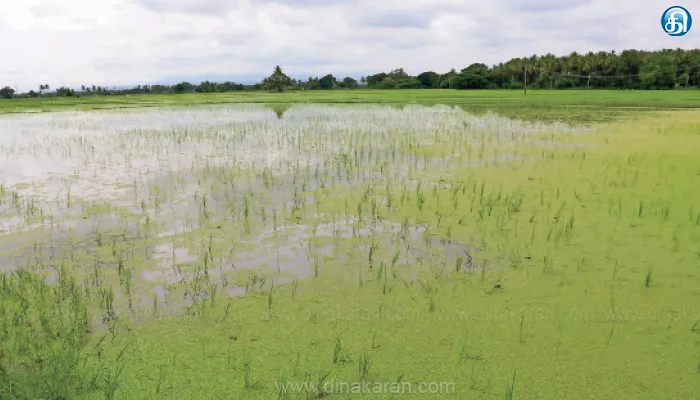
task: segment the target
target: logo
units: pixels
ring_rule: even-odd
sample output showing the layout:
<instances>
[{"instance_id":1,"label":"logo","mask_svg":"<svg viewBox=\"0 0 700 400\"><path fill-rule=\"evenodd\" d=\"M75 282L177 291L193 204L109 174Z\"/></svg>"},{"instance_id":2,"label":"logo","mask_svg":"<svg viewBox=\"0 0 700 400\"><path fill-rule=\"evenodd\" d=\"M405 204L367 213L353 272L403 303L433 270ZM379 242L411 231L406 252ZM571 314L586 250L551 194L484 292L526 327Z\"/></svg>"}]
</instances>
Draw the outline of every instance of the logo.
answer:
<instances>
[{"instance_id":1,"label":"logo","mask_svg":"<svg viewBox=\"0 0 700 400\"><path fill-rule=\"evenodd\" d=\"M663 29L669 36L683 36L690 30L692 23L692 16L684 7L678 6L674 6L669 8L662 14L661 23Z\"/></svg>"}]
</instances>

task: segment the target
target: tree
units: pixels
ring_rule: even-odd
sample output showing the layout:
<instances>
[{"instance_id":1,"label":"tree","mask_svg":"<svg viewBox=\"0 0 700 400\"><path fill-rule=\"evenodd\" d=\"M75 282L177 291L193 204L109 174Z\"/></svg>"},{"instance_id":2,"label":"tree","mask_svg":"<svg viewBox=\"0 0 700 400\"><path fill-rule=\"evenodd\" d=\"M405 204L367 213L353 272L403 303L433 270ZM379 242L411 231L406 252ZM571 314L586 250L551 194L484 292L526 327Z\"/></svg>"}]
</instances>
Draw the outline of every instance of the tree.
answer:
<instances>
[{"instance_id":1,"label":"tree","mask_svg":"<svg viewBox=\"0 0 700 400\"><path fill-rule=\"evenodd\" d=\"M10 99L14 96L15 92L16 91L12 88L8 86L3 87L5 88L0 89L0 96L1 98Z\"/></svg>"},{"instance_id":2,"label":"tree","mask_svg":"<svg viewBox=\"0 0 700 400\"><path fill-rule=\"evenodd\" d=\"M700 88L700 49L686 50L678 48L655 51L628 50L620 51L600 51L581 54L574 52L564 56L556 56L550 53L540 56L535 55L511 59L490 67L481 63L476 63L458 72L453 69L443 75L427 70L414 77L401 68L360 77L359 82L368 87L386 89L433 88L471 89L498 88L523 89L526 81L529 88L540 88L559 89L581 87L622 88L652 88L661 89L679 87ZM347 77L339 81L330 73L321 78L309 77L307 81L292 79L283 73L277 65L271 76L264 79L262 83L246 86L229 82L222 83L206 81L196 85L185 82L174 85L156 85L117 90L94 86L81 86L82 93L91 94L167 93L206 92L222 92L265 89L275 91L283 91L289 89L318 89L355 88L359 86L355 79ZM51 88L48 84L40 84L36 90L21 94L24 98L42 95ZM61 88L54 95L65 96L81 95L71 89ZM5 89L4 97L10 96L10 91ZM19 98L19 93L12 93Z\"/></svg>"},{"instance_id":3,"label":"tree","mask_svg":"<svg viewBox=\"0 0 700 400\"><path fill-rule=\"evenodd\" d=\"M415 89L420 88L420 82L414 77L408 76L404 78L396 80L395 83L395 88L402 89Z\"/></svg>"},{"instance_id":4,"label":"tree","mask_svg":"<svg viewBox=\"0 0 700 400\"><path fill-rule=\"evenodd\" d=\"M56 95L60 97L73 97L75 96L75 92L74 90L67 87L60 87L60 88L56 90Z\"/></svg>"},{"instance_id":5,"label":"tree","mask_svg":"<svg viewBox=\"0 0 700 400\"><path fill-rule=\"evenodd\" d=\"M394 79L388 76L380 82L378 86L379 88L386 89L391 89L395 88L395 84Z\"/></svg>"},{"instance_id":6,"label":"tree","mask_svg":"<svg viewBox=\"0 0 700 400\"><path fill-rule=\"evenodd\" d=\"M397 68L391 71L390 71L388 75L393 79L395 80L399 79L398 80L409 77L409 75L405 72L403 68Z\"/></svg>"},{"instance_id":7,"label":"tree","mask_svg":"<svg viewBox=\"0 0 700 400\"><path fill-rule=\"evenodd\" d=\"M538 83L540 87L548 87L549 89L553 89L553 77L556 67L556 58L553 54L549 53L544 56L540 58L540 75L538 79Z\"/></svg>"},{"instance_id":8,"label":"tree","mask_svg":"<svg viewBox=\"0 0 700 400\"><path fill-rule=\"evenodd\" d=\"M366 76L365 79L367 86L372 87L376 87L380 85L384 80L388 78L388 74L382 72L377 74L371 75Z\"/></svg>"},{"instance_id":9,"label":"tree","mask_svg":"<svg viewBox=\"0 0 700 400\"><path fill-rule=\"evenodd\" d=\"M435 72L431 71L427 71L418 75L417 78L422 88L437 88L439 83L439 75Z\"/></svg>"},{"instance_id":10,"label":"tree","mask_svg":"<svg viewBox=\"0 0 700 400\"><path fill-rule=\"evenodd\" d=\"M586 73L587 77L586 86L590 88L590 83L591 75L594 70L595 62L595 55L593 52L589 52L583 56L583 61L581 71Z\"/></svg>"},{"instance_id":11,"label":"tree","mask_svg":"<svg viewBox=\"0 0 700 400\"><path fill-rule=\"evenodd\" d=\"M491 77L493 86L497 88L504 88L508 86L510 79L510 75L509 71L508 66L503 64L504 63L500 63L493 67L491 71Z\"/></svg>"},{"instance_id":12,"label":"tree","mask_svg":"<svg viewBox=\"0 0 700 400\"><path fill-rule=\"evenodd\" d=\"M670 55L659 53L655 53L645 59L640 68L640 78L643 84L647 88L653 88L657 89L672 88L675 86L677 74L677 67L676 62Z\"/></svg>"},{"instance_id":13,"label":"tree","mask_svg":"<svg viewBox=\"0 0 700 400\"><path fill-rule=\"evenodd\" d=\"M396 68L388 73L387 77L388 83L387 81L383 82L381 86L385 88L396 88L401 89L418 88L420 87L420 83L416 78L411 76L405 72L403 68Z\"/></svg>"},{"instance_id":14,"label":"tree","mask_svg":"<svg viewBox=\"0 0 700 400\"><path fill-rule=\"evenodd\" d=\"M448 79L448 82L449 88L453 89L457 89L465 87L464 86L465 80L462 74L455 74Z\"/></svg>"},{"instance_id":15,"label":"tree","mask_svg":"<svg viewBox=\"0 0 700 400\"><path fill-rule=\"evenodd\" d=\"M213 93L225 91L221 88L223 87L217 83L213 82L211 82L207 80L208 81L201 82L199 86L200 87L195 88L196 93L197 92L204 93Z\"/></svg>"},{"instance_id":16,"label":"tree","mask_svg":"<svg viewBox=\"0 0 700 400\"><path fill-rule=\"evenodd\" d=\"M489 68L485 64L479 63L475 63L466 68L461 71L461 80L460 84L453 87L460 89L483 89L488 87L489 83Z\"/></svg>"},{"instance_id":17,"label":"tree","mask_svg":"<svg viewBox=\"0 0 700 400\"><path fill-rule=\"evenodd\" d=\"M694 49L689 52L688 59L688 65L686 70L688 74L689 78L687 84L695 86L700 86L700 49Z\"/></svg>"},{"instance_id":18,"label":"tree","mask_svg":"<svg viewBox=\"0 0 700 400\"><path fill-rule=\"evenodd\" d=\"M453 67L449 72L443 75L441 79L442 84L440 85L444 88L446 88L450 89L454 88L453 83L454 78L457 73L455 69Z\"/></svg>"},{"instance_id":19,"label":"tree","mask_svg":"<svg viewBox=\"0 0 700 400\"><path fill-rule=\"evenodd\" d=\"M324 90L328 90L332 89L336 86L337 82L336 78L333 75L329 74L320 79L319 82L320 88Z\"/></svg>"},{"instance_id":20,"label":"tree","mask_svg":"<svg viewBox=\"0 0 700 400\"><path fill-rule=\"evenodd\" d=\"M190 92L194 91L194 87L191 83L187 82L182 82L177 84L176 84L173 89L175 93L182 94L180 93Z\"/></svg>"},{"instance_id":21,"label":"tree","mask_svg":"<svg viewBox=\"0 0 700 400\"><path fill-rule=\"evenodd\" d=\"M319 79L317 78L309 77L307 82L305 84L305 88L308 90L316 90L320 89Z\"/></svg>"},{"instance_id":22,"label":"tree","mask_svg":"<svg viewBox=\"0 0 700 400\"><path fill-rule=\"evenodd\" d=\"M358 81L351 77L345 77L341 83L340 82L340 86L344 88L353 89L358 87Z\"/></svg>"},{"instance_id":23,"label":"tree","mask_svg":"<svg viewBox=\"0 0 700 400\"><path fill-rule=\"evenodd\" d=\"M290 77L283 73L280 66L276 66L272 74L268 77L263 80L262 84L262 88L269 91L281 92L293 85Z\"/></svg>"}]
</instances>

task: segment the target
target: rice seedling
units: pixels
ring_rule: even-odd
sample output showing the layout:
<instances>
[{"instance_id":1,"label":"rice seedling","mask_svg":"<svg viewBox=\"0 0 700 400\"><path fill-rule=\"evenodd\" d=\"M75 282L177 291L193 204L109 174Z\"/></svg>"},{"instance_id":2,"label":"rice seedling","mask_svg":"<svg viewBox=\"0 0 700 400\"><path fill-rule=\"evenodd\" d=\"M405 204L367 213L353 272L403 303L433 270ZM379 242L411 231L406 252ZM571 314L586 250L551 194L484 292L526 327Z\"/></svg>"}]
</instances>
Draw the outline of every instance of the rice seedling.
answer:
<instances>
[{"instance_id":1,"label":"rice seedling","mask_svg":"<svg viewBox=\"0 0 700 400\"><path fill-rule=\"evenodd\" d=\"M514 370L512 380L507 389L506 394L506 399L508 400L512 400L514 397L515 389L515 385L517 370Z\"/></svg>"},{"instance_id":2,"label":"rice seedling","mask_svg":"<svg viewBox=\"0 0 700 400\"><path fill-rule=\"evenodd\" d=\"M364 382L368 379L372 362L371 356L368 351L364 351L359 354L358 369L359 367L358 376L359 380Z\"/></svg>"},{"instance_id":3,"label":"rice seedling","mask_svg":"<svg viewBox=\"0 0 700 400\"><path fill-rule=\"evenodd\" d=\"M243 362L243 373L244 387L247 389L253 389L256 385L256 383L252 381L251 374L251 364L250 360Z\"/></svg>"},{"instance_id":4,"label":"rice seedling","mask_svg":"<svg viewBox=\"0 0 700 400\"><path fill-rule=\"evenodd\" d=\"M643 388L648 397L693 397L698 359L686 337L697 330L697 269L700 214L697 210L697 138L691 134L696 114L680 112L587 127L509 119L493 113L472 114L451 106L419 107L298 105L285 110L283 119L261 105L238 105L80 113L1 116L0 159L52 166L53 177L2 172L0 190L0 269L0 319L7 328L0 349L0 398L90 397L139 397L141 387L151 387L162 397L272 397L275 378L282 384L291 368L295 378L309 367L333 368L339 379L397 376L414 369L408 359L419 358L433 378L469 383L454 397L502 397L501 376L512 367L518 371L518 397L557 398L559 388L585 393L593 382L600 398ZM468 368L453 368L454 347L444 346L467 327L476 352L463 345L458 356ZM361 351L355 373L345 356L370 334L376 354ZM667 319L633 315L636 310L671 310L688 324L668 324ZM645 373L651 363L678 364L677 380ZM40 351L43 365L25 344L35 342L41 348L65 348L59 355ZM241 361L243 384L220 378ZM319 328L342 321L343 338ZM599 356L599 374L591 374L585 361ZM115 362L124 344L133 340L140 344ZM327 383L328 373L306 376L309 383ZM620 389L603 376L627 375ZM182 354L188 364L168 365L174 353ZM88 353L83 343L100 349L101 362ZM85 372L98 363L109 363L98 375ZM670 122L684 128L676 135L666 135ZM249 350L257 351L252 380ZM506 393L515 397L515 372ZM96 346L96 331L110 336ZM1 383L18 382L11 393ZM392 339L379 348L378 336ZM552 385L541 386L543 375Z\"/></svg>"},{"instance_id":5,"label":"rice seedling","mask_svg":"<svg viewBox=\"0 0 700 400\"><path fill-rule=\"evenodd\" d=\"M340 337L336 337L335 343L333 351L333 363L336 364L340 364L345 362L345 359L342 353L342 348L341 344Z\"/></svg>"}]
</instances>

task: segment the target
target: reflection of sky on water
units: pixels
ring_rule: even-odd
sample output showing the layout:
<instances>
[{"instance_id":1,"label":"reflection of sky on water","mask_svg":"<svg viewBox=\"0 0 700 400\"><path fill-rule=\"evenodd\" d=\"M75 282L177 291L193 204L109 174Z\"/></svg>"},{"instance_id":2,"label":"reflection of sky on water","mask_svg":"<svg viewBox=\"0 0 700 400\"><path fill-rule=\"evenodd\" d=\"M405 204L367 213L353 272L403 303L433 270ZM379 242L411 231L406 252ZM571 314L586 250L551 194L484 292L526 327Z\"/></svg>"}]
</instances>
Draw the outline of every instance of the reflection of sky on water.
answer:
<instances>
[{"instance_id":1,"label":"reflection of sky on water","mask_svg":"<svg viewBox=\"0 0 700 400\"><path fill-rule=\"evenodd\" d=\"M32 185L21 189L27 194L50 200L63 195L69 189L75 198L115 198L115 189L151 179L173 171L202 167L206 165L241 165L278 163L280 167L294 163L314 163L333 154L354 151L355 139L363 135L371 141L359 144L364 155L370 150L381 150L371 155L375 160L383 149L395 148L400 140L408 140L417 145L436 144L451 145L450 140L470 138L483 141L484 131L497 141L518 140L525 135L544 131L570 132L572 128L562 124L554 125L517 121L491 114L474 116L454 107L443 106L425 107L411 105L398 109L382 105L337 106L325 105L293 105L280 118L271 106L238 104L185 108L157 108L103 111L0 115L0 183L11 185L23 183Z\"/></svg>"}]
</instances>

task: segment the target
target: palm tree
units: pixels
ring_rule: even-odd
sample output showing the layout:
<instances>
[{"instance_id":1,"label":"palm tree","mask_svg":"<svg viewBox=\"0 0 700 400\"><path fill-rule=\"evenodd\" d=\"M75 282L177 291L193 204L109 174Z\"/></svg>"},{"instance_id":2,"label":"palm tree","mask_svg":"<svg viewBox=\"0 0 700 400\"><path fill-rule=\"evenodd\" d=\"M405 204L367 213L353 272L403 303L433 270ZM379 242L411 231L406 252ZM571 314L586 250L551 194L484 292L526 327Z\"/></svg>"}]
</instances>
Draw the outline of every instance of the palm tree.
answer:
<instances>
[{"instance_id":1,"label":"palm tree","mask_svg":"<svg viewBox=\"0 0 700 400\"><path fill-rule=\"evenodd\" d=\"M536 55L533 54L527 61L525 64L529 66L529 70L528 81L531 82L535 82L540 72L541 65L540 64L540 58Z\"/></svg>"},{"instance_id":2,"label":"palm tree","mask_svg":"<svg viewBox=\"0 0 700 400\"><path fill-rule=\"evenodd\" d=\"M446 77L448 81L448 88L451 89L452 87L452 78L455 74L456 76L456 71L453 67L446 75Z\"/></svg>"},{"instance_id":3,"label":"palm tree","mask_svg":"<svg viewBox=\"0 0 700 400\"><path fill-rule=\"evenodd\" d=\"M589 52L583 57L583 61L581 71L587 73L587 87L590 88L590 80L592 72L595 68L595 55L593 52Z\"/></svg>"},{"instance_id":4,"label":"palm tree","mask_svg":"<svg viewBox=\"0 0 700 400\"><path fill-rule=\"evenodd\" d=\"M673 51L672 56L675 61L677 65L677 76L682 78L686 87L688 85L689 77L689 63L690 65L689 53L682 49L678 48Z\"/></svg>"},{"instance_id":5,"label":"palm tree","mask_svg":"<svg viewBox=\"0 0 700 400\"><path fill-rule=\"evenodd\" d=\"M578 53L574 51L569 55L568 60L568 69L572 72L576 72L574 73L580 74L581 68L581 57Z\"/></svg>"},{"instance_id":6,"label":"palm tree","mask_svg":"<svg viewBox=\"0 0 700 400\"><path fill-rule=\"evenodd\" d=\"M543 75L549 78L550 84L550 91L553 87L553 81L552 77L555 67L556 58L553 54L549 53L540 59L540 70Z\"/></svg>"}]
</instances>

